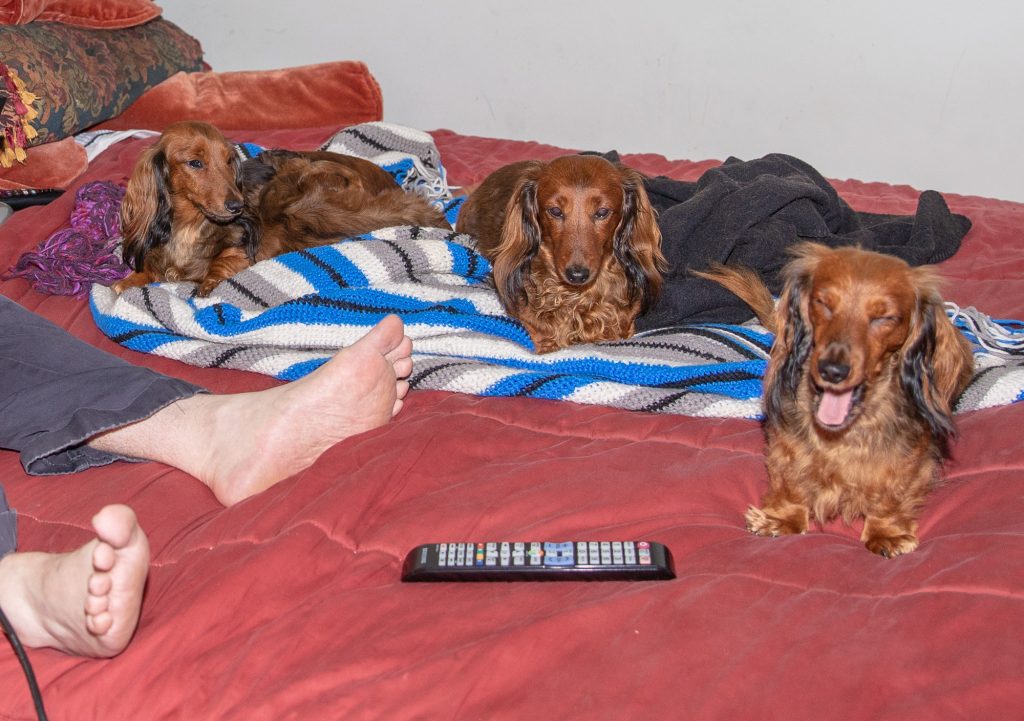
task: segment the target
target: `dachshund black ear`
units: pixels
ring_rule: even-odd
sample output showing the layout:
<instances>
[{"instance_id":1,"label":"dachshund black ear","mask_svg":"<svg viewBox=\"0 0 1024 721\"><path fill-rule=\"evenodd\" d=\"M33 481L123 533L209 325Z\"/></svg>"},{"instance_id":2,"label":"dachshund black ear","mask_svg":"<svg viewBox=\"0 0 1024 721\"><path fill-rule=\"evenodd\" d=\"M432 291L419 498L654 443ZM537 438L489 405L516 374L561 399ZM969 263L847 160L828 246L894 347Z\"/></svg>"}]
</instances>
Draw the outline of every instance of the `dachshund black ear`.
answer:
<instances>
[{"instance_id":1,"label":"dachshund black ear","mask_svg":"<svg viewBox=\"0 0 1024 721\"><path fill-rule=\"evenodd\" d=\"M641 312L646 311L650 303L650 299L645 291L647 284L647 277L642 264L635 251L633 239L637 224L638 208L637 187L634 180L622 181L623 199L621 218L613 239L613 253L625 272L630 302L640 296L642 300Z\"/></svg>"},{"instance_id":2,"label":"dachshund black ear","mask_svg":"<svg viewBox=\"0 0 1024 721\"><path fill-rule=\"evenodd\" d=\"M277 168L268 162L275 156L275 151L264 151L255 157L239 162L236 183L243 195L244 205L242 213L238 221L243 230L241 243L249 260L254 263L262 241L261 223L259 221L257 208L264 188L277 174Z\"/></svg>"},{"instance_id":3,"label":"dachshund black ear","mask_svg":"<svg viewBox=\"0 0 1024 721\"><path fill-rule=\"evenodd\" d=\"M152 154L150 161L148 200L153 206L151 219L147 227L142 230L141 238L132 244L132 251L127 260L134 271L143 272L145 259L150 251L166 244L171 237L172 221L172 211L168 198L168 183L169 169L165 154L161 149Z\"/></svg>"},{"instance_id":4,"label":"dachshund black ear","mask_svg":"<svg viewBox=\"0 0 1024 721\"><path fill-rule=\"evenodd\" d=\"M625 272L629 301L640 300L639 312L646 312L657 299L660 293L664 274L668 268L668 264L661 250L662 239L656 212L651 205L644 186L644 177L636 171L622 165L618 166L623 202L620 221L613 238L613 254Z\"/></svg>"},{"instance_id":5,"label":"dachshund black ear","mask_svg":"<svg viewBox=\"0 0 1024 721\"><path fill-rule=\"evenodd\" d=\"M766 373L764 393L766 415L770 418L777 418L781 416L785 401L794 399L804 374L804 368L813 346L813 333L806 317L803 299L808 291L809 277L792 278L784 289L780 300L779 319L776 338L772 350L770 366L776 366Z\"/></svg>"},{"instance_id":6,"label":"dachshund black ear","mask_svg":"<svg viewBox=\"0 0 1024 721\"><path fill-rule=\"evenodd\" d=\"M270 161L280 152L265 151L254 158L250 158L240 163L236 179L238 187L246 194L258 191L277 174L277 169Z\"/></svg>"},{"instance_id":7,"label":"dachshund black ear","mask_svg":"<svg viewBox=\"0 0 1024 721\"><path fill-rule=\"evenodd\" d=\"M537 183L532 179L527 179L520 184L517 193L513 196L503 229L501 247L499 251L497 262L505 268L501 293L505 300L523 302L528 301L526 289L527 282L531 274L531 265L541 246L542 238L538 220Z\"/></svg>"},{"instance_id":8,"label":"dachshund black ear","mask_svg":"<svg viewBox=\"0 0 1024 721\"><path fill-rule=\"evenodd\" d=\"M262 242L262 227L254 212L250 211L247 205L238 221L243 230L242 235L241 244L250 262L255 264L257 255Z\"/></svg>"},{"instance_id":9,"label":"dachshund black ear","mask_svg":"<svg viewBox=\"0 0 1024 721\"><path fill-rule=\"evenodd\" d=\"M938 322L947 322L941 302L922 298L914 318L914 326L902 352L902 361L900 369L901 384L909 399L936 438L943 443L955 435L955 427L950 408L950 399L942 397L942 390L932 375L940 342L938 336Z\"/></svg>"}]
</instances>

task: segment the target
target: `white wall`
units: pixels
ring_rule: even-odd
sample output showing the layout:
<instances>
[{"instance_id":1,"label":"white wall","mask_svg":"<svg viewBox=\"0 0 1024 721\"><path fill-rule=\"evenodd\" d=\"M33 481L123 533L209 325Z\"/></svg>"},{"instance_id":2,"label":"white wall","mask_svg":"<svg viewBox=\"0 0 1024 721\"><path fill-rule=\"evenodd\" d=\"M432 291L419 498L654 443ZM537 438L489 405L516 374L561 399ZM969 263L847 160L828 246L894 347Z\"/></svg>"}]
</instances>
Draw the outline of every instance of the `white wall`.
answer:
<instances>
[{"instance_id":1,"label":"white wall","mask_svg":"<svg viewBox=\"0 0 1024 721\"><path fill-rule=\"evenodd\" d=\"M448 128L467 134L541 141L572 148L661 153L672 158L753 158L778 150L804 159L828 177L887 181L950 192L1024 201L1024 5L1014 0L793 0L775 3L734 0L517 0L379 0L359 3L336 0L163 0L164 16L201 40L209 63L217 70L271 69L341 59L365 60L384 90L385 119L423 129Z\"/></svg>"}]
</instances>

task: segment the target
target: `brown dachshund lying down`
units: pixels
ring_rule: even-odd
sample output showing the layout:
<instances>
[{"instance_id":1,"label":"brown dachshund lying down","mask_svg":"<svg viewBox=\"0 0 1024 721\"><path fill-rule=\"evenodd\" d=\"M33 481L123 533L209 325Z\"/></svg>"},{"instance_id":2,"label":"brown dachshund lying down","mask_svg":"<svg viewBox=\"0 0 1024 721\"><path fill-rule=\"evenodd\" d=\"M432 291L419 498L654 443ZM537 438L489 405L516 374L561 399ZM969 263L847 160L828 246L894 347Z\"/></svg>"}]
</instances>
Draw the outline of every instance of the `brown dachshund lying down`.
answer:
<instances>
[{"instance_id":1,"label":"brown dachshund lying down","mask_svg":"<svg viewBox=\"0 0 1024 721\"><path fill-rule=\"evenodd\" d=\"M972 376L973 360L970 346L946 316L934 271L927 267L912 268L899 258L849 247L831 249L811 242L794 246L795 259L784 268L785 285L777 307L766 287L752 271L721 266L701 275L720 282L750 305L763 325L777 333L764 378L766 454L769 487L758 508L751 507L746 514L748 528L755 534L769 536L805 533L811 519L823 522L840 515L847 523L864 516L862 539L870 551L889 557L911 552L918 546L918 515L929 489L937 482L942 458L955 431L951 407Z\"/></svg>"},{"instance_id":2,"label":"brown dachshund lying down","mask_svg":"<svg viewBox=\"0 0 1024 721\"><path fill-rule=\"evenodd\" d=\"M661 252L661 234L638 172L596 156L572 155L546 162L522 161L498 169L473 191L461 210L455 229L476 237L480 252L492 263L495 289L506 311L525 325L539 354L574 344L628 338L634 333L634 319L658 297L666 264Z\"/></svg>"},{"instance_id":3,"label":"brown dachshund lying down","mask_svg":"<svg viewBox=\"0 0 1024 721\"><path fill-rule=\"evenodd\" d=\"M365 159L323 151L303 152L271 150L243 162L232 144L213 125L197 122L179 122L168 127L156 143L141 156L132 173L121 209L124 259L136 271L113 286L117 292L156 281L188 280L199 284L197 293L205 296L222 281L257 261L302 248L325 244L384 227L402 225L450 228L442 213L423 198L405 192L385 170Z\"/></svg>"}]
</instances>

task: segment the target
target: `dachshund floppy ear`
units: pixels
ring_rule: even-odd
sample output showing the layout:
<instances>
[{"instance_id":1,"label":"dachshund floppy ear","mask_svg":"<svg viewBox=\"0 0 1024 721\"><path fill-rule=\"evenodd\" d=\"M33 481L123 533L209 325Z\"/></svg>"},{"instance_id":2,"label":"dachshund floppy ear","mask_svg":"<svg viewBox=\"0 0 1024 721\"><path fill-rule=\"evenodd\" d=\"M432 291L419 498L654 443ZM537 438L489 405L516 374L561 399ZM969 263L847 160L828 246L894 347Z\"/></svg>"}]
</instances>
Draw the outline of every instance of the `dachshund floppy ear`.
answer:
<instances>
[{"instance_id":1,"label":"dachshund floppy ear","mask_svg":"<svg viewBox=\"0 0 1024 721\"><path fill-rule=\"evenodd\" d=\"M537 182L535 177L525 177L519 181L507 205L500 243L492 264L496 290L506 310L513 310L518 304L527 302L526 284L530 274L531 265L541 246L541 231L538 221Z\"/></svg>"},{"instance_id":2,"label":"dachshund floppy ear","mask_svg":"<svg viewBox=\"0 0 1024 721\"><path fill-rule=\"evenodd\" d=\"M621 219L614 236L613 253L625 271L631 301L639 297L641 302L640 313L648 310L660 294L664 272L669 268L661 249L662 238L655 213L643 185L643 176L637 171L620 165L618 168L623 196Z\"/></svg>"},{"instance_id":3,"label":"dachshund floppy ear","mask_svg":"<svg viewBox=\"0 0 1024 721\"><path fill-rule=\"evenodd\" d=\"M250 262L255 263L263 239L258 210L263 189L277 175L278 169L276 162L286 157L283 153L288 152L288 158L293 155L288 151L274 151L264 151L255 157L247 159L239 163L236 176L237 180L236 185L241 190L244 201L243 210L238 222L243 229L242 246Z\"/></svg>"},{"instance_id":4,"label":"dachshund floppy ear","mask_svg":"<svg viewBox=\"0 0 1024 721\"><path fill-rule=\"evenodd\" d=\"M765 414L770 419L780 419L785 400L795 398L813 343L813 330L810 323L808 307L813 275L818 263L818 247L808 243L793 247L798 256L783 269L785 283L775 313L775 327L776 333L764 379Z\"/></svg>"},{"instance_id":5,"label":"dachshund floppy ear","mask_svg":"<svg viewBox=\"0 0 1024 721\"><path fill-rule=\"evenodd\" d=\"M969 344L949 320L937 288L937 280L928 267L920 267L913 270L917 293L917 304L913 317L911 331L901 350L901 381L906 393L937 438L944 441L956 434L952 415L953 404L970 380L973 372L973 355Z\"/></svg>"},{"instance_id":6,"label":"dachshund floppy ear","mask_svg":"<svg viewBox=\"0 0 1024 721\"><path fill-rule=\"evenodd\" d=\"M144 260L149 251L164 244L169 240L171 232L171 207L167 198L168 166L162 146L158 143L144 152L137 162L130 177L120 210L124 260L137 272L143 272Z\"/></svg>"}]
</instances>

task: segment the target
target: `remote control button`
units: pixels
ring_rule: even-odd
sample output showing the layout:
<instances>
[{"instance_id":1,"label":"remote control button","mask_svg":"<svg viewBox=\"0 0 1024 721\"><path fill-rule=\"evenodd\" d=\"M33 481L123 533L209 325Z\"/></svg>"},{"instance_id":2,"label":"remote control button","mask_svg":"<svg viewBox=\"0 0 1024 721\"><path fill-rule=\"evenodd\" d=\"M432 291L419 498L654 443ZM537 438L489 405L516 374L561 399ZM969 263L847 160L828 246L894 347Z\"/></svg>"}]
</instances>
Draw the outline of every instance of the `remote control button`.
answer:
<instances>
[{"instance_id":1,"label":"remote control button","mask_svg":"<svg viewBox=\"0 0 1024 721\"><path fill-rule=\"evenodd\" d=\"M574 544L571 542L561 542L557 543L549 542L544 544L544 565L549 566L571 566L575 564L574 551Z\"/></svg>"},{"instance_id":2,"label":"remote control button","mask_svg":"<svg viewBox=\"0 0 1024 721\"><path fill-rule=\"evenodd\" d=\"M418 546L407 554L402 571L402 581L523 581L546 580L657 580L675 578L669 549L658 543L619 541L588 542L580 541L558 542L505 542L481 542L437 543Z\"/></svg>"}]
</instances>

